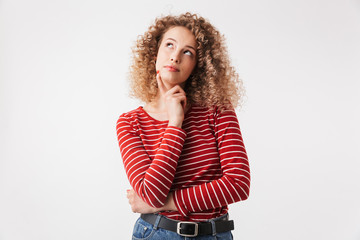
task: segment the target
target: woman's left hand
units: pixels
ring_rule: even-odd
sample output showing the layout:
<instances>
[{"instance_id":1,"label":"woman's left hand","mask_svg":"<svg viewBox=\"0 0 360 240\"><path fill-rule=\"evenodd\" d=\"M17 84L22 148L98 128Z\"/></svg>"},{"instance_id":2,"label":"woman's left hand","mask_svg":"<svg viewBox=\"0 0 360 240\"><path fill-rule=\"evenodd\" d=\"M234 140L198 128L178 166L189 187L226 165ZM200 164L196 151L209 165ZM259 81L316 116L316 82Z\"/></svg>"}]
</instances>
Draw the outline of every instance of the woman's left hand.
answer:
<instances>
[{"instance_id":1,"label":"woman's left hand","mask_svg":"<svg viewBox=\"0 0 360 240\"><path fill-rule=\"evenodd\" d=\"M160 209L151 207L138 196L136 192L132 189L128 189L127 192L127 197L131 206L132 211L135 213L140 213L144 214L151 213L155 213L160 211Z\"/></svg>"}]
</instances>

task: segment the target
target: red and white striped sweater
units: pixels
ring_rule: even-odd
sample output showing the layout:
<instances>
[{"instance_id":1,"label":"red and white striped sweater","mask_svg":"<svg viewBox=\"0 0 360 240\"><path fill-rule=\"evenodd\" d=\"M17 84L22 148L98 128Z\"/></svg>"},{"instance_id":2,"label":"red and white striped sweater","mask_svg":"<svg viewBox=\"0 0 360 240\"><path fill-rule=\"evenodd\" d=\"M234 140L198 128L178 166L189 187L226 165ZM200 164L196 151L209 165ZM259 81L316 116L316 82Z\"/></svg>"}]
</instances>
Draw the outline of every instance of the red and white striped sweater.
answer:
<instances>
[{"instance_id":1,"label":"red and white striped sweater","mask_svg":"<svg viewBox=\"0 0 360 240\"><path fill-rule=\"evenodd\" d=\"M172 219L186 221L205 221L209 219L218 217L226 213L228 209L228 204L247 199L249 194L250 178L250 173L248 161L236 115L232 109L221 112L216 109L211 110L207 108L193 107L185 114L182 129L168 125L168 121L160 121L153 118L141 107L126 113L122 114L117 121L117 132L120 149L126 173L131 185L140 197L151 206L156 207L163 206L170 191L174 192L174 200L178 211L167 211L160 214Z\"/></svg>"}]
</instances>

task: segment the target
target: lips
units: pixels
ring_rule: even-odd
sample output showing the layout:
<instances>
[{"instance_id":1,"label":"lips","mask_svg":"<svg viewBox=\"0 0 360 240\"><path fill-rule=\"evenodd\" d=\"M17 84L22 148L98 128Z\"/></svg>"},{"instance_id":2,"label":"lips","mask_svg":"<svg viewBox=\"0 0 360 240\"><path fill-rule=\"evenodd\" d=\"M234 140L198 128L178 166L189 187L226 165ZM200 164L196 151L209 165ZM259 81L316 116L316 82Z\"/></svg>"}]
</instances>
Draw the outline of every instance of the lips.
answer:
<instances>
[{"instance_id":1,"label":"lips","mask_svg":"<svg viewBox=\"0 0 360 240\"><path fill-rule=\"evenodd\" d=\"M165 66L166 69L171 72L179 72L179 69L173 66L169 65Z\"/></svg>"}]
</instances>

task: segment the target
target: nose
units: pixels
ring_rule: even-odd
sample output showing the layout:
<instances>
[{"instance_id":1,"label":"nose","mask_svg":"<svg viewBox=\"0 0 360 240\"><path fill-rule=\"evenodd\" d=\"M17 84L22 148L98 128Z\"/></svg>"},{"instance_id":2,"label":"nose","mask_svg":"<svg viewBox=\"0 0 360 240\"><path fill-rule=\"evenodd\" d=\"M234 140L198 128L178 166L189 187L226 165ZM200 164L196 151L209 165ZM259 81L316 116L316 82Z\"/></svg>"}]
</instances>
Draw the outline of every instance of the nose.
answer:
<instances>
[{"instance_id":1,"label":"nose","mask_svg":"<svg viewBox=\"0 0 360 240\"><path fill-rule=\"evenodd\" d=\"M176 51L174 51L170 57L171 62L174 62L178 64L180 63L180 52Z\"/></svg>"}]
</instances>

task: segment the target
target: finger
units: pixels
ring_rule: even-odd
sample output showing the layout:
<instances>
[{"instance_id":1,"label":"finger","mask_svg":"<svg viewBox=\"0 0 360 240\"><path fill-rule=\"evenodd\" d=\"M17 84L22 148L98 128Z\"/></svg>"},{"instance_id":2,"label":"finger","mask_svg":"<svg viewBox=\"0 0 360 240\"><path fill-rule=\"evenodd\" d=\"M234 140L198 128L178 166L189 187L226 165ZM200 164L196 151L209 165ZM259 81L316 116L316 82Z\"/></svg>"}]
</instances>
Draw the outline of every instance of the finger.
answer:
<instances>
[{"instance_id":1,"label":"finger","mask_svg":"<svg viewBox=\"0 0 360 240\"><path fill-rule=\"evenodd\" d=\"M161 78L159 70L157 72L156 78L158 86L158 88L160 92L160 93L164 94L163 93L167 92L167 90Z\"/></svg>"},{"instance_id":2,"label":"finger","mask_svg":"<svg viewBox=\"0 0 360 240\"><path fill-rule=\"evenodd\" d=\"M186 94L184 90L178 85L175 86L166 92L170 93L168 94L181 93Z\"/></svg>"},{"instance_id":3,"label":"finger","mask_svg":"<svg viewBox=\"0 0 360 240\"><path fill-rule=\"evenodd\" d=\"M186 96L181 96L177 99L179 99L180 103L181 104L183 109L185 109L187 103L187 99Z\"/></svg>"},{"instance_id":4,"label":"finger","mask_svg":"<svg viewBox=\"0 0 360 240\"><path fill-rule=\"evenodd\" d=\"M184 100L181 101L183 109L185 110L185 108L187 104L187 99L185 96Z\"/></svg>"},{"instance_id":5,"label":"finger","mask_svg":"<svg viewBox=\"0 0 360 240\"><path fill-rule=\"evenodd\" d=\"M177 103L181 104L181 105L183 109L184 110L186 106L187 102L187 99L185 95L181 94L177 94L167 97L167 100L170 101L175 101Z\"/></svg>"},{"instance_id":6,"label":"finger","mask_svg":"<svg viewBox=\"0 0 360 240\"><path fill-rule=\"evenodd\" d=\"M179 102L186 99L186 95L183 93L173 93L175 94L170 94L166 96L166 99L169 101L174 100L174 99L178 101Z\"/></svg>"},{"instance_id":7,"label":"finger","mask_svg":"<svg viewBox=\"0 0 360 240\"><path fill-rule=\"evenodd\" d=\"M129 200L132 195L133 191L134 190L128 189L127 189L127 191L126 196Z\"/></svg>"}]
</instances>

